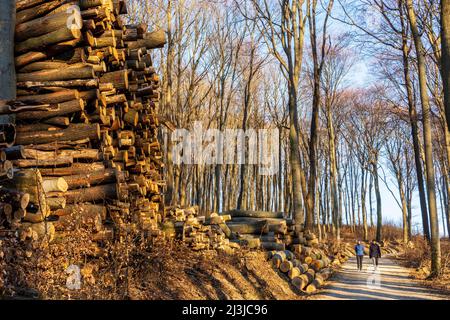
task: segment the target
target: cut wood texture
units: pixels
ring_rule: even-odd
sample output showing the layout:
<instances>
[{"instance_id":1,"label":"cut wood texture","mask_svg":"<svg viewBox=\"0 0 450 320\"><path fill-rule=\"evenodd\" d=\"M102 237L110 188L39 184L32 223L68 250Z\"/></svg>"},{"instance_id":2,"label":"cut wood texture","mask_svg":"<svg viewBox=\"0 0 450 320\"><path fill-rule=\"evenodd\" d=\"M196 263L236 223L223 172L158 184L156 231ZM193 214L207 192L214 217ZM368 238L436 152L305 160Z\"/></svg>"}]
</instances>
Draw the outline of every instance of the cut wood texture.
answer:
<instances>
[{"instance_id":1,"label":"cut wood texture","mask_svg":"<svg viewBox=\"0 0 450 320\"><path fill-rule=\"evenodd\" d=\"M119 13L127 13L126 1L98 0L19 0L5 2L0 13L0 38L2 42L0 68L2 83L2 95L8 93L6 100L16 100L0 105L0 179L10 179L0 191L0 229L22 230L25 235L34 234L41 239L47 234L49 239L80 227L89 227L97 241L112 239L120 241L131 231L151 237L161 235L160 225L165 216L162 192L164 184L162 155L158 137L159 80L152 65L152 48L161 48L166 42L165 32L160 30L148 32L145 24L125 25ZM218 231L211 243L219 243L227 228L222 218L204 227ZM194 231L185 237L200 240ZM11 19L15 11L17 17L15 26ZM76 4L81 10L67 10ZM17 69L17 83L12 73Z\"/></svg>"}]
</instances>

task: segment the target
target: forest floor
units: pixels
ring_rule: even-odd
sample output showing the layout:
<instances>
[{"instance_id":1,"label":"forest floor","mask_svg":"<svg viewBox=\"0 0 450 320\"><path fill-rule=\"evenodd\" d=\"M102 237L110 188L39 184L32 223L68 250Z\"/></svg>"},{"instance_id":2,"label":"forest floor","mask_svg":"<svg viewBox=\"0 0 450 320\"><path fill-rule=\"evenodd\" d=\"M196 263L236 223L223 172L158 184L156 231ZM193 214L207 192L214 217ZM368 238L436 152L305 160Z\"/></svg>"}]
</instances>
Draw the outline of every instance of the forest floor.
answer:
<instances>
[{"instance_id":1,"label":"forest floor","mask_svg":"<svg viewBox=\"0 0 450 320\"><path fill-rule=\"evenodd\" d=\"M315 300L432 300L449 299L450 296L443 293L442 291L424 286L420 281L412 278L412 269L401 266L396 262L394 257L385 256L380 261L377 271L375 271L368 257L364 257L363 269L360 273L357 269L355 257L350 258L325 286L318 294L312 296L308 299Z\"/></svg>"},{"instance_id":2,"label":"forest floor","mask_svg":"<svg viewBox=\"0 0 450 320\"><path fill-rule=\"evenodd\" d=\"M266 261L264 252L240 252L230 255L213 252L203 252L195 253L186 251L190 258L184 256L172 257L171 261L160 278L157 270L148 270L147 276L144 282L147 288L141 289L134 287L130 292L130 297L138 299L204 299L222 300L234 299L257 300L261 299L292 300L302 299L302 295L285 279Z\"/></svg>"},{"instance_id":3,"label":"forest floor","mask_svg":"<svg viewBox=\"0 0 450 320\"><path fill-rule=\"evenodd\" d=\"M0 261L0 294L0 299L104 299L108 300L119 299L144 300L224 300L228 299L263 300L293 300L306 299L304 295L291 285L285 276L278 273L266 259L263 251L236 250L233 254L212 250L195 252L183 245L162 243L143 250L135 248L128 253L130 263L125 268L122 263L125 257L121 254L127 250L119 250L117 255L110 256L85 263L82 255L78 260L76 254L67 255L69 250L61 248L57 245L49 246L49 249L37 252L30 258L19 259L15 258L21 249L11 249L4 259ZM83 277L80 289L72 290L67 288L66 284L68 277L66 260L74 261L80 266Z\"/></svg>"}]
</instances>

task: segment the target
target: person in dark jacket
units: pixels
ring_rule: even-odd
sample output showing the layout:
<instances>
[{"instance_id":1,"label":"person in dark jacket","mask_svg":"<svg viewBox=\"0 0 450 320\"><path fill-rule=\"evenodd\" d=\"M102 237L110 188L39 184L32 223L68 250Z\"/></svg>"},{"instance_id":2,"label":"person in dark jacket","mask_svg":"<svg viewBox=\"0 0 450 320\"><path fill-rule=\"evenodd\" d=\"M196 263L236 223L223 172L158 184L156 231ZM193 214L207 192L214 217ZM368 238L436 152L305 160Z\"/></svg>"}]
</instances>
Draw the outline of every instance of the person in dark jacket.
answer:
<instances>
[{"instance_id":1,"label":"person in dark jacket","mask_svg":"<svg viewBox=\"0 0 450 320\"><path fill-rule=\"evenodd\" d=\"M354 249L355 249L355 251L357 262L357 267L359 271L362 271L363 260L364 252L364 247L361 242L362 241L358 241L358 242Z\"/></svg>"},{"instance_id":2,"label":"person in dark jacket","mask_svg":"<svg viewBox=\"0 0 450 320\"><path fill-rule=\"evenodd\" d=\"M378 261L380 257L381 259L381 251L380 247L376 241L374 240L372 240L372 241L369 248L369 257L372 259L374 268L376 269L378 266Z\"/></svg>"}]
</instances>

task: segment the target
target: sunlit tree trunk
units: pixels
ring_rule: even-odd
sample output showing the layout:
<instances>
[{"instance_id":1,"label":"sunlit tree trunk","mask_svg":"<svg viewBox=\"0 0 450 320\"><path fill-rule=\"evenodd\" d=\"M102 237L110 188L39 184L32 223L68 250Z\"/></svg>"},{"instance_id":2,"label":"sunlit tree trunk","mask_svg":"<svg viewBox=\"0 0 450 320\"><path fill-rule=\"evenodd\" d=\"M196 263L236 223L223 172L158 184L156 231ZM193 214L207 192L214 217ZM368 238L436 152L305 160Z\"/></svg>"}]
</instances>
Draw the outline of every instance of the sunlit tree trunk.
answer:
<instances>
[{"instance_id":1,"label":"sunlit tree trunk","mask_svg":"<svg viewBox=\"0 0 450 320\"><path fill-rule=\"evenodd\" d=\"M422 43L417 25L416 17L413 5L412 0L407 0L408 15L417 55L417 61L419 77L419 85L422 108L424 144L426 171L427 191L429 211L430 218L432 262L432 276L438 276L441 272L441 260L440 241L438 217L437 209L435 183L435 171L433 161L431 118L431 111L427 89L425 59L426 53Z\"/></svg>"}]
</instances>

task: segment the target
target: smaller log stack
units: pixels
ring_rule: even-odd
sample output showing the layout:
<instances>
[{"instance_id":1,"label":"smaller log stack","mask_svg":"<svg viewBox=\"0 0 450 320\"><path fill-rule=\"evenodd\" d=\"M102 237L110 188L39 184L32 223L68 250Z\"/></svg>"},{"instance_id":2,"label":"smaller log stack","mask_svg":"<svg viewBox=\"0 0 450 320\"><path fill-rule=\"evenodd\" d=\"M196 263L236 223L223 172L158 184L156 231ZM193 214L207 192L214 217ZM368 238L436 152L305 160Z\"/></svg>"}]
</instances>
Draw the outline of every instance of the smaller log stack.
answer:
<instances>
[{"instance_id":1,"label":"smaller log stack","mask_svg":"<svg viewBox=\"0 0 450 320\"><path fill-rule=\"evenodd\" d=\"M330 260L324 250L318 249L307 248L301 255L288 250L280 251L269 251L267 254L267 258L271 261L274 268L278 269L288 277L292 284L301 291L308 293L312 293L322 286L327 279L331 276L332 272L330 268Z\"/></svg>"},{"instance_id":2,"label":"smaller log stack","mask_svg":"<svg viewBox=\"0 0 450 320\"><path fill-rule=\"evenodd\" d=\"M209 218L198 215L199 209L195 206L193 207L183 208L177 207L167 208L166 218L163 224L163 231L166 237L170 239L176 239L181 241L194 250L205 250L214 249L229 252L234 248L239 248L239 246L229 241L228 237L230 236L231 232L227 226L226 221L230 220L231 216L223 215L220 216L216 213L212 213Z\"/></svg>"},{"instance_id":3,"label":"smaller log stack","mask_svg":"<svg viewBox=\"0 0 450 320\"><path fill-rule=\"evenodd\" d=\"M0 146L6 147L2 154L0 172L11 172L11 163L16 170L10 181L2 186L3 195L1 201L3 222L0 226L17 229L20 223L54 225L56 232L70 231L79 224L91 227L97 240L118 239L130 232L138 231L151 236L160 235L158 225L163 219L163 198L162 153L157 137L158 123L159 79L152 65L151 50L165 45L165 34L161 29L149 33L145 24L125 25L119 15L127 13L126 0L16 0L17 13L16 38L17 100L0 109ZM24 208L25 199L19 207L17 196L29 194L29 202Z\"/></svg>"},{"instance_id":4,"label":"smaller log stack","mask_svg":"<svg viewBox=\"0 0 450 320\"><path fill-rule=\"evenodd\" d=\"M227 224L232 232L232 237L233 241L249 248L261 248L267 250L285 250L286 247L296 242L294 232L294 224L292 220L284 218L285 214L281 212L253 211L244 210L231 210L220 214L223 215L229 215L233 218Z\"/></svg>"}]
</instances>

